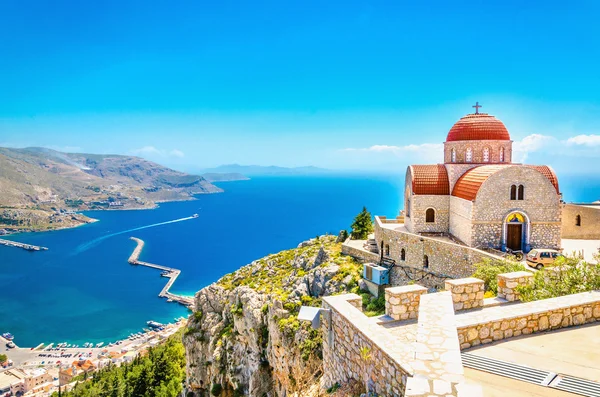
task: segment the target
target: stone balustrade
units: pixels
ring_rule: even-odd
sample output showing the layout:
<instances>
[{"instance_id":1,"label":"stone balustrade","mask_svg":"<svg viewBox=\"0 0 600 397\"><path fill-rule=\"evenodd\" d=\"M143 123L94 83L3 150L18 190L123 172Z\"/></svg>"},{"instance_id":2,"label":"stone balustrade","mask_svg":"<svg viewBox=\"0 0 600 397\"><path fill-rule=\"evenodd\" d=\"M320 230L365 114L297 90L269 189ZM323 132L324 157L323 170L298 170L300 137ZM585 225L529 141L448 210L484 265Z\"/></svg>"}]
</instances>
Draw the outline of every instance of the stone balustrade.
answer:
<instances>
[{"instance_id":1,"label":"stone balustrade","mask_svg":"<svg viewBox=\"0 0 600 397\"><path fill-rule=\"evenodd\" d=\"M451 292L455 312L457 311L469 309L483 307L484 299L484 281L476 278L472 278L454 279L445 281L445 290Z\"/></svg>"},{"instance_id":2,"label":"stone balustrade","mask_svg":"<svg viewBox=\"0 0 600 397\"><path fill-rule=\"evenodd\" d=\"M421 295L427 293L427 289L419 285L405 285L407 286L394 287L385 289L385 308L386 314L396 320L416 319L418 315L420 299Z\"/></svg>"},{"instance_id":3,"label":"stone balustrade","mask_svg":"<svg viewBox=\"0 0 600 397\"><path fill-rule=\"evenodd\" d=\"M533 281L533 275L531 272L523 271L519 271L517 272L505 273L497 275L498 287L498 291L497 296L506 300L510 302L514 301L519 300L519 294L516 288L521 285L526 285Z\"/></svg>"}]
</instances>

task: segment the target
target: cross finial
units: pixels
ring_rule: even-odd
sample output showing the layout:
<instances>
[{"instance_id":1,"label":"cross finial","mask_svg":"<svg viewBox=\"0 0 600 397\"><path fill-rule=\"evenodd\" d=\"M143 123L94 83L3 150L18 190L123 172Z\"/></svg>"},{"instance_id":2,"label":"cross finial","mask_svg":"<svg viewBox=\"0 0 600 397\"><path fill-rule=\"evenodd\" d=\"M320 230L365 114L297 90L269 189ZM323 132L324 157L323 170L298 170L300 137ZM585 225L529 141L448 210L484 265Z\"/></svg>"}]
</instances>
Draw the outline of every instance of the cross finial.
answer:
<instances>
[{"instance_id":1,"label":"cross finial","mask_svg":"<svg viewBox=\"0 0 600 397\"><path fill-rule=\"evenodd\" d=\"M471 107L475 108L475 114L478 114L478 110L481 106L482 107L478 102L475 103L477 104Z\"/></svg>"}]
</instances>

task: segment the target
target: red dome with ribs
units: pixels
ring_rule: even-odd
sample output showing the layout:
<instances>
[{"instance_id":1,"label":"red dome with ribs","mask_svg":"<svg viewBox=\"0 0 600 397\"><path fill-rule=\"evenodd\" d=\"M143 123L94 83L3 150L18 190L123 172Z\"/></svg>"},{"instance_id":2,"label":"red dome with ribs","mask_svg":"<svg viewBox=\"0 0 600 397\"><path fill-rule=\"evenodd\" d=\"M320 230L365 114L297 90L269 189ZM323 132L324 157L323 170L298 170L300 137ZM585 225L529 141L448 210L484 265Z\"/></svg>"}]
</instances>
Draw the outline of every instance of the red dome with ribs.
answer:
<instances>
[{"instance_id":1,"label":"red dome with ribs","mask_svg":"<svg viewBox=\"0 0 600 397\"><path fill-rule=\"evenodd\" d=\"M504 124L499 120L493 116L483 113L476 114L470 114L461 118L458 122L456 122L450 130L447 136L447 142L454 141L477 140L510 140L510 136Z\"/></svg>"}]
</instances>

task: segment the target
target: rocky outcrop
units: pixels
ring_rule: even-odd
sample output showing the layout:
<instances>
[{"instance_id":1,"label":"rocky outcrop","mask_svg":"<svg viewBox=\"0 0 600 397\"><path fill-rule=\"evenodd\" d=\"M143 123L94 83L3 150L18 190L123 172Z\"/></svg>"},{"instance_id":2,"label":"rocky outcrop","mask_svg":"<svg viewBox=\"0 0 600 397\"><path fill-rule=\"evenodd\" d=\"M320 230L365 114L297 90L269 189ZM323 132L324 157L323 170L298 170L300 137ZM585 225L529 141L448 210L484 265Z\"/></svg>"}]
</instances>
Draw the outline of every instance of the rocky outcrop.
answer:
<instances>
[{"instance_id":1,"label":"rocky outcrop","mask_svg":"<svg viewBox=\"0 0 600 397\"><path fill-rule=\"evenodd\" d=\"M320 296L356 290L362 266L352 258L341 255L341 246L333 236L325 236L302 243L296 249L285 251L257 260L198 292L196 296L196 310L189 320L184 339L187 356L188 388L198 396L282 396L301 395L319 380L321 367L321 333L298 321L297 314L301 305L320 306Z\"/></svg>"}]
</instances>

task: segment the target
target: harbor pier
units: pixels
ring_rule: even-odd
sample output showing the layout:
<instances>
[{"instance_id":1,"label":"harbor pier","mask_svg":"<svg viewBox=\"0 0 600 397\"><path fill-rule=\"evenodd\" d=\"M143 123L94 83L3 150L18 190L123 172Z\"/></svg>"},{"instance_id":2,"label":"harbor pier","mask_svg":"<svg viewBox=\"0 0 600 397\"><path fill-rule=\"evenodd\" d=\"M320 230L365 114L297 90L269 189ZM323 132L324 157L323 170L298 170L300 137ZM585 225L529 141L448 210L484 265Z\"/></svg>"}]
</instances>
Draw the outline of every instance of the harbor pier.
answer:
<instances>
[{"instance_id":1,"label":"harbor pier","mask_svg":"<svg viewBox=\"0 0 600 397\"><path fill-rule=\"evenodd\" d=\"M173 294L169 292L171 287L181 272L179 269L172 268L138 260L144 246L144 241L138 238L132 237L129 238L138 244L128 259L129 264L144 266L156 269L163 271L162 276L169 278L169 280L157 296L173 301L177 302L189 308L193 308L194 302L194 298L191 296L185 296Z\"/></svg>"},{"instance_id":2,"label":"harbor pier","mask_svg":"<svg viewBox=\"0 0 600 397\"><path fill-rule=\"evenodd\" d=\"M29 251L37 251L48 250L48 248L46 247L39 246L28 244L12 241L10 240L0 239L0 245L22 248Z\"/></svg>"}]
</instances>

